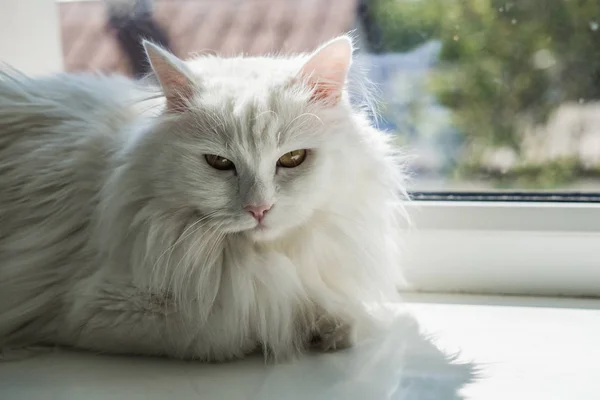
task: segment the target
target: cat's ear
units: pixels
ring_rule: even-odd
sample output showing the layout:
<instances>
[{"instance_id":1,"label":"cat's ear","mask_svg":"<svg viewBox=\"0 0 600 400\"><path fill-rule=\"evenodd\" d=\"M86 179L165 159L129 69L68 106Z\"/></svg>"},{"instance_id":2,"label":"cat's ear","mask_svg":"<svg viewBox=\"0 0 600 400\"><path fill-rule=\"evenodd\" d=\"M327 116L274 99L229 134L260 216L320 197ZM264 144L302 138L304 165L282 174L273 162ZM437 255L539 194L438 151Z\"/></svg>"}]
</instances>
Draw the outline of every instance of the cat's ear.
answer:
<instances>
[{"instance_id":1,"label":"cat's ear","mask_svg":"<svg viewBox=\"0 0 600 400\"><path fill-rule=\"evenodd\" d=\"M181 60L172 54L156 45L148 41L143 41L143 45L152 68L164 92L167 102L167 112L180 112L184 111L188 108L189 100L194 96L194 83L186 66Z\"/></svg>"},{"instance_id":2,"label":"cat's ear","mask_svg":"<svg viewBox=\"0 0 600 400\"><path fill-rule=\"evenodd\" d=\"M328 42L315 51L303 65L298 74L298 78L310 85L313 92L313 100L323 102L329 105L335 105L340 101L352 60L353 47L351 39L347 36L342 36Z\"/></svg>"}]
</instances>

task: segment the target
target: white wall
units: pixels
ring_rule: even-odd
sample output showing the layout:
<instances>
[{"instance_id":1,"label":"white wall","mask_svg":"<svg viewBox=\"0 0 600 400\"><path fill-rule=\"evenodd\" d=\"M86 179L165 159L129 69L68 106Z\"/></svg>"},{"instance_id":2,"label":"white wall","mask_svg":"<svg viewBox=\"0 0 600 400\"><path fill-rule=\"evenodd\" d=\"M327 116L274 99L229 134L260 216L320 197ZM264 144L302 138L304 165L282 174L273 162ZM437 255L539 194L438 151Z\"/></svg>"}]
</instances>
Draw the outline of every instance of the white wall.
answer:
<instances>
[{"instance_id":1,"label":"white wall","mask_svg":"<svg viewBox=\"0 0 600 400\"><path fill-rule=\"evenodd\" d=\"M58 13L58 8L54 0L0 0L0 61L7 63L28 74L42 74L61 71L63 67L63 59L62 55Z\"/></svg>"}]
</instances>

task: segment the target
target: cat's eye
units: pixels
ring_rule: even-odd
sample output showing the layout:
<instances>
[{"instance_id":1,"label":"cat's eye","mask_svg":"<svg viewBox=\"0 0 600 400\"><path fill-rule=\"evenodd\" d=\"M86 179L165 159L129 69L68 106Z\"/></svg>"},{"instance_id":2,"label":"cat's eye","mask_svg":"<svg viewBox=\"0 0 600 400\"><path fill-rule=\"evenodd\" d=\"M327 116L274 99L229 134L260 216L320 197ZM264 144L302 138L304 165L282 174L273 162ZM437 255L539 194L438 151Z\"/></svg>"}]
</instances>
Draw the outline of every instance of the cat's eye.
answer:
<instances>
[{"instance_id":1,"label":"cat's eye","mask_svg":"<svg viewBox=\"0 0 600 400\"><path fill-rule=\"evenodd\" d=\"M206 154L205 158L208 164L212 167L219 170L230 170L235 169L235 166L233 162L226 158L216 155L210 155Z\"/></svg>"},{"instance_id":2,"label":"cat's eye","mask_svg":"<svg viewBox=\"0 0 600 400\"><path fill-rule=\"evenodd\" d=\"M298 166L304 162L306 158L307 154L307 150L303 149L299 149L301 150L296 150L286 153L277 160L277 165L286 168L294 168Z\"/></svg>"}]
</instances>

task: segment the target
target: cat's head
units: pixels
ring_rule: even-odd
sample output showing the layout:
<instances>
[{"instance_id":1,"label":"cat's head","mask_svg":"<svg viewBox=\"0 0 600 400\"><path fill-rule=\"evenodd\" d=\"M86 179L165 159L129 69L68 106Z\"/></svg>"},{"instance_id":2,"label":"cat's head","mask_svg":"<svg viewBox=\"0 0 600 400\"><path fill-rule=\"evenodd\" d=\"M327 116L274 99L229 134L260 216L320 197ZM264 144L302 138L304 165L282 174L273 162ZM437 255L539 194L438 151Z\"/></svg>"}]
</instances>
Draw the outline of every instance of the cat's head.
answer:
<instances>
[{"instance_id":1,"label":"cat's head","mask_svg":"<svg viewBox=\"0 0 600 400\"><path fill-rule=\"evenodd\" d=\"M146 141L147 156L152 158L150 171L155 192L173 207L187 207L196 209L201 217L216 230L228 233L243 232L255 240L271 240L307 221L319 207L344 193L336 191L336 186L350 182L363 139L351 134L355 125L345 88L353 51L351 39L343 36L325 44L311 54L291 58L269 57L241 57L231 58L205 57L185 62L150 43L144 43L150 62L166 98L166 109Z\"/></svg>"}]
</instances>

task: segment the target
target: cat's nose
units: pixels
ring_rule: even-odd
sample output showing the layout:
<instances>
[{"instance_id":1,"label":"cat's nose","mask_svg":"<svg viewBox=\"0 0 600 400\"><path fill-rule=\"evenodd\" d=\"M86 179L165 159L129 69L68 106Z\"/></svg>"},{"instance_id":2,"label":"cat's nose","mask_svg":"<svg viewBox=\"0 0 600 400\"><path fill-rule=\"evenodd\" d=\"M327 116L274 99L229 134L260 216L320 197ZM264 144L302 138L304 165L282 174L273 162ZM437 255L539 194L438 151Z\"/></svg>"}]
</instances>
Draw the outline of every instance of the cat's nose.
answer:
<instances>
[{"instance_id":1,"label":"cat's nose","mask_svg":"<svg viewBox=\"0 0 600 400\"><path fill-rule=\"evenodd\" d=\"M264 216L272 207L272 205L267 204L264 204L260 205L251 205L244 207L244 210L248 211L259 223L263 220Z\"/></svg>"}]
</instances>

